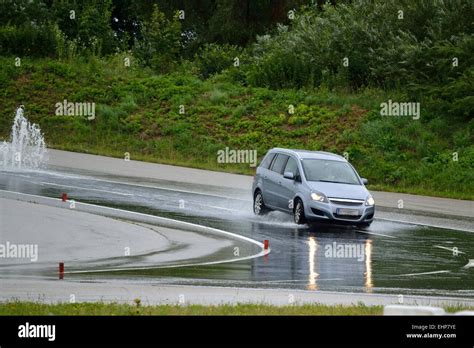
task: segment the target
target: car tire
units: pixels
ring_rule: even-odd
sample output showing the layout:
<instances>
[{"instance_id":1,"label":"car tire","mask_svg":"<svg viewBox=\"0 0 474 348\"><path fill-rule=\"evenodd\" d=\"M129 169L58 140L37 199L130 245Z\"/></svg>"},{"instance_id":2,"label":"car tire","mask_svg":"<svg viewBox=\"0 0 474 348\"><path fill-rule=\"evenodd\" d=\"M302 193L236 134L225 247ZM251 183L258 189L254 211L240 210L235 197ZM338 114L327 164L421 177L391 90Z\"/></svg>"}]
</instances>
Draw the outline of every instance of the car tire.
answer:
<instances>
[{"instance_id":1,"label":"car tire","mask_svg":"<svg viewBox=\"0 0 474 348\"><path fill-rule=\"evenodd\" d=\"M263 196L260 190L257 190L254 195L253 206L253 211L255 215L265 215L269 210L265 205L263 198Z\"/></svg>"},{"instance_id":2,"label":"car tire","mask_svg":"<svg viewBox=\"0 0 474 348\"><path fill-rule=\"evenodd\" d=\"M299 225L304 224L306 223L306 219L305 215L303 202L299 199L298 198L295 202L294 212L293 217L294 215L294 222Z\"/></svg>"}]
</instances>

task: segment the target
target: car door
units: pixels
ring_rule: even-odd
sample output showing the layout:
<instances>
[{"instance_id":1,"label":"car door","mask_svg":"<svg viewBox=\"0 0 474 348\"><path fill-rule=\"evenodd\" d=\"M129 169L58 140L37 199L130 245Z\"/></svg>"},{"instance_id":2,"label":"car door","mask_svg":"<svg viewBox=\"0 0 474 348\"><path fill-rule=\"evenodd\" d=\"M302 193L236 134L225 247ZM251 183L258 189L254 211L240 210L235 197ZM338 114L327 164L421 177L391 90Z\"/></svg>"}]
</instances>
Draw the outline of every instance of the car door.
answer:
<instances>
[{"instance_id":1,"label":"car door","mask_svg":"<svg viewBox=\"0 0 474 348\"><path fill-rule=\"evenodd\" d=\"M278 199L279 201L278 205L283 207L286 211L292 211L293 207L291 203L295 195L298 190L298 187L301 183L301 178L299 170L297 161L294 157L290 156L284 168L283 173L288 172L292 172L294 176L294 180L282 177L279 193L280 192Z\"/></svg>"},{"instance_id":2,"label":"car door","mask_svg":"<svg viewBox=\"0 0 474 348\"><path fill-rule=\"evenodd\" d=\"M270 169L276 156L276 153L268 153L259 165L257 173L258 173L258 181L262 190L262 193L265 204L269 204L270 199L269 195L267 191L269 176Z\"/></svg>"},{"instance_id":3,"label":"car door","mask_svg":"<svg viewBox=\"0 0 474 348\"><path fill-rule=\"evenodd\" d=\"M266 180L266 190L265 204L266 204L275 208L282 209L284 208L281 203L281 184L283 177L282 173L287 161L290 156L278 153L273 162L269 171L268 172L268 176Z\"/></svg>"}]
</instances>

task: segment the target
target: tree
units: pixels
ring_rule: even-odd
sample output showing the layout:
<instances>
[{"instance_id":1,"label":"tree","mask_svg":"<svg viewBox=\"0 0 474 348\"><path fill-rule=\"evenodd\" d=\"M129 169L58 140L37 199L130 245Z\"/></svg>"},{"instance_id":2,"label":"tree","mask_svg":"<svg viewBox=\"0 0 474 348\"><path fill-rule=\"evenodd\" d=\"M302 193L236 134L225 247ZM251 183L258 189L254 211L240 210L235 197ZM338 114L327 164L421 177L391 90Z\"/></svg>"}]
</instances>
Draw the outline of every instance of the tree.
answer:
<instances>
[{"instance_id":1,"label":"tree","mask_svg":"<svg viewBox=\"0 0 474 348\"><path fill-rule=\"evenodd\" d=\"M135 42L134 52L143 65L151 67L162 72L169 70L178 57L181 45L181 26L176 13L172 20L168 20L155 3L153 9L151 19L141 24L140 34L141 38Z\"/></svg>"}]
</instances>

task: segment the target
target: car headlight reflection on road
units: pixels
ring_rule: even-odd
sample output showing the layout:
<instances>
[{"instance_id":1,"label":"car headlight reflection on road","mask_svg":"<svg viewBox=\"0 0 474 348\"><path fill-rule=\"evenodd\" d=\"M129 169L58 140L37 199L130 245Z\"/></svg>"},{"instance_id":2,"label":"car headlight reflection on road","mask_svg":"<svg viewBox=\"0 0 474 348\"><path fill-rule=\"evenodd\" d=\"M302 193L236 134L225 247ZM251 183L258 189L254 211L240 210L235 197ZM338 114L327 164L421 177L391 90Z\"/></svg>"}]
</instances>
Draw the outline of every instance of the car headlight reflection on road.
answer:
<instances>
[{"instance_id":1,"label":"car headlight reflection on road","mask_svg":"<svg viewBox=\"0 0 474 348\"><path fill-rule=\"evenodd\" d=\"M375 202L372 196L369 196L366 201L365 205L368 206L372 206L376 203Z\"/></svg>"},{"instance_id":2,"label":"car headlight reflection on road","mask_svg":"<svg viewBox=\"0 0 474 348\"><path fill-rule=\"evenodd\" d=\"M328 202L327 198L326 197L323 193L318 192L315 192L311 193L311 198L316 201L323 202Z\"/></svg>"}]
</instances>

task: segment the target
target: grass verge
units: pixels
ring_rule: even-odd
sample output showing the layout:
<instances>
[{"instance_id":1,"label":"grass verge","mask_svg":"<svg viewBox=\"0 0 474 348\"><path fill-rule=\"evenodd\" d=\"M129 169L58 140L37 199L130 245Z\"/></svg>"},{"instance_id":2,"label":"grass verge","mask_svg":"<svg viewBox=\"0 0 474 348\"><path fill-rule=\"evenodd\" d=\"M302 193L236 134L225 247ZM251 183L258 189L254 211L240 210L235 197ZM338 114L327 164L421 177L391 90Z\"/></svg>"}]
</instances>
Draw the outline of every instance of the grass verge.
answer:
<instances>
[{"instance_id":1,"label":"grass verge","mask_svg":"<svg viewBox=\"0 0 474 348\"><path fill-rule=\"evenodd\" d=\"M245 304L210 306L194 305L181 306L177 305L162 305L152 306L144 305L137 299L134 304L102 303L74 303L46 304L42 303L13 301L0 304L0 315L65 315L69 316L80 315L103 315L107 316L120 315L200 315L321 315L382 315L383 311L383 306L366 306L362 304L350 305L339 305L329 306L320 304L302 305L276 306L257 304ZM474 308L460 307L445 307L446 312L456 312L462 310L474 310Z\"/></svg>"}]
</instances>

